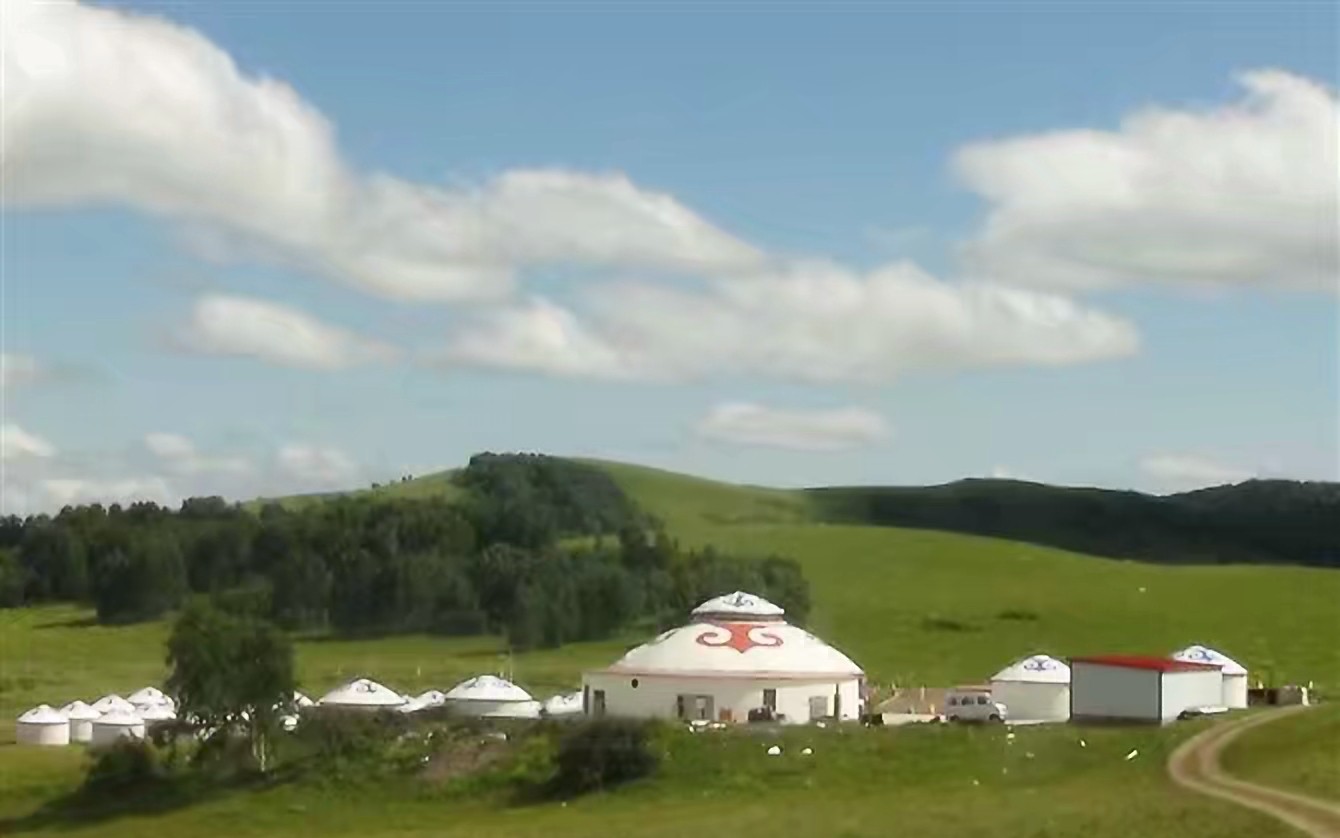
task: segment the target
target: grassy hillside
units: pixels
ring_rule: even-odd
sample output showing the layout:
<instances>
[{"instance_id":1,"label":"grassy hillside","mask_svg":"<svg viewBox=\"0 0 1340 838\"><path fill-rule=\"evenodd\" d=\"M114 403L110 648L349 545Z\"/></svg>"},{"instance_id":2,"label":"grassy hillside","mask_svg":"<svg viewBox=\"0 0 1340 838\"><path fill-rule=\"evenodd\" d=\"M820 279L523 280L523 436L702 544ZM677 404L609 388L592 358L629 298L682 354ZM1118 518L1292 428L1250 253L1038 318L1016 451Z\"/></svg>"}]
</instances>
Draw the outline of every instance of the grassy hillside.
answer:
<instances>
[{"instance_id":1,"label":"grassy hillside","mask_svg":"<svg viewBox=\"0 0 1340 838\"><path fill-rule=\"evenodd\" d=\"M1247 731L1227 747L1223 755L1223 765L1232 775L1266 785L1340 802L1340 704L1330 704L1287 717Z\"/></svg>"},{"instance_id":2,"label":"grassy hillside","mask_svg":"<svg viewBox=\"0 0 1340 838\"><path fill-rule=\"evenodd\" d=\"M73 750L37 751L0 746L0 764L9 772L0 786L0 833L129 838L150 834L243 838L306 833L370 838L448 836L585 836L603 834L658 838L763 831L796 836L870 838L897 833L1033 838L1126 838L1133 835L1176 835L1180 838L1287 838L1289 831L1257 814L1184 793L1165 782L1163 763L1174 744L1200 727L1192 724L1171 731L1143 729L1077 731L1066 727L1018 729L1012 741L999 729L939 728L866 730L800 729L764 736L744 731L693 736L681 731L663 737L661 775L614 794L594 796L566 805L511 806L491 795L403 782L359 788L292 786L224 797L179 810L84 823L23 819L41 803L69 790L76 780L78 757ZM765 755L773 742L783 745L781 756Z\"/></svg>"}]
</instances>

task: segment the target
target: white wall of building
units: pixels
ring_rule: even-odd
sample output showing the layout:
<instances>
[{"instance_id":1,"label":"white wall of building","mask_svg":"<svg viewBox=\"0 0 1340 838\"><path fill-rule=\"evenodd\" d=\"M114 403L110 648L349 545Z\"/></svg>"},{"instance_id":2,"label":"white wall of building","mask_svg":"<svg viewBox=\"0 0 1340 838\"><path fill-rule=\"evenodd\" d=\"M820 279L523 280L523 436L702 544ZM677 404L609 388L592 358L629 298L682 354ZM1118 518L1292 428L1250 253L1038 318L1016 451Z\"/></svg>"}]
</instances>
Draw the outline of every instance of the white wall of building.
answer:
<instances>
[{"instance_id":1,"label":"white wall of building","mask_svg":"<svg viewBox=\"0 0 1340 838\"><path fill-rule=\"evenodd\" d=\"M1248 707L1248 674L1224 674L1222 682L1222 700L1223 706L1232 709L1242 709Z\"/></svg>"},{"instance_id":2,"label":"white wall of building","mask_svg":"<svg viewBox=\"0 0 1340 838\"><path fill-rule=\"evenodd\" d=\"M1071 717L1077 720L1091 718L1160 720L1162 716L1159 694L1161 673L1155 670L1139 669L1078 661L1071 661Z\"/></svg>"},{"instance_id":3,"label":"white wall of building","mask_svg":"<svg viewBox=\"0 0 1340 838\"><path fill-rule=\"evenodd\" d=\"M16 743L22 745L57 746L69 745L70 740L70 726L68 722L62 723L46 723L36 724L20 722L16 726Z\"/></svg>"},{"instance_id":4,"label":"white wall of building","mask_svg":"<svg viewBox=\"0 0 1340 838\"><path fill-rule=\"evenodd\" d=\"M145 728L142 722L138 725L104 724L94 721L92 729L91 744L95 746L109 745L121 739L135 738L142 739L145 734Z\"/></svg>"},{"instance_id":5,"label":"white wall of building","mask_svg":"<svg viewBox=\"0 0 1340 838\"><path fill-rule=\"evenodd\" d=\"M860 678L817 680L687 677L668 675L628 675L596 672L585 675L584 687L588 692L587 715L594 714L596 690L603 690L605 714L611 716L673 719L678 717L679 696L685 696L686 718L698 718L696 696L711 697L711 721L747 721L749 711L764 705L764 690L776 690L776 711L792 723L805 723L811 720L813 709L820 717L833 715L840 695L840 715L843 720L857 720L860 713Z\"/></svg>"},{"instance_id":6,"label":"white wall of building","mask_svg":"<svg viewBox=\"0 0 1340 838\"><path fill-rule=\"evenodd\" d=\"M1011 720L1027 720L1064 721L1070 718L1070 685L1061 683L1047 683L1012 681L993 681L991 685L992 700L1004 704Z\"/></svg>"},{"instance_id":7,"label":"white wall of building","mask_svg":"<svg viewBox=\"0 0 1340 838\"><path fill-rule=\"evenodd\" d=\"M1223 677L1217 669L1171 672L1163 673L1161 719L1165 721L1175 720L1182 711L1190 709L1219 706L1223 697Z\"/></svg>"}]
</instances>

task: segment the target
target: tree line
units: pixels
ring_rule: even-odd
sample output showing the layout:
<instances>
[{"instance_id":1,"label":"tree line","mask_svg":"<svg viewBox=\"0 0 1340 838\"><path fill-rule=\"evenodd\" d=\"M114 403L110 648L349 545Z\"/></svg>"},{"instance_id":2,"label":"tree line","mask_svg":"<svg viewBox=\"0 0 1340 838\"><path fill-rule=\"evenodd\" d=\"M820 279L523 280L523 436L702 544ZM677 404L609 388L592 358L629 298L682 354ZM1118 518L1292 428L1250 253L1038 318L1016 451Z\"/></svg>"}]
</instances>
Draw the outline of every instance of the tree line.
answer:
<instances>
[{"instance_id":1,"label":"tree line","mask_svg":"<svg viewBox=\"0 0 1340 838\"><path fill-rule=\"evenodd\" d=\"M730 556L712 548L683 550L602 471L576 462L537 455L480 454L454 478L462 498L399 498L387 492L346 495L292 509L273 502L256 511L215 497L188 499L175 510L151 504L65 507L58 515L0 519L0 607L49 602L88 603L104 624L156 619L178 608L191 593L246 599L248 608L291 630L332 631L346 634L437 633L447 635L502 634L518 650L607 637L634 624L682 621L687 610L706 598L736 589L751 590L781 603L794 620L804 620L809 608L808 584L796 562L778 556Z\"/></svg>"}]
</instances>

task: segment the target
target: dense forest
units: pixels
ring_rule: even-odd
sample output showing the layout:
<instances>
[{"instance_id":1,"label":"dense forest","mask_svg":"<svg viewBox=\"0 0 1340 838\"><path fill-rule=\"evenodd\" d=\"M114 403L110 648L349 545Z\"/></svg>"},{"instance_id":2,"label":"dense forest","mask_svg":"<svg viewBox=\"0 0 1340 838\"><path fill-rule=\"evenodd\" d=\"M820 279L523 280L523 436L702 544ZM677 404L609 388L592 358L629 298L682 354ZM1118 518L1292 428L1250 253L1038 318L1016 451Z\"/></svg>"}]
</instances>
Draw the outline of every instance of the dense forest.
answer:
<instances>
[{"instance_id":1,"label":"dense forest","mask_svg":"<svg viewBox=\"0 0 1340 838\"><path fill-rule=\"evenodd\" d=\"M998 537L1104 556L1164 563L1197 564L1252 563L1340 567L1340 483L1260 480L1166 496L1153 496L1127 491L1059 487L1008 480L966 480L941 486L909 488L851 487L807 490L822 518L831 522L922 528Z\"/></svg>"},{"instance_id":2,"label":"dense forest","mask_svg":"<svg viewBox=\"0 0 1340 838\"><path fill-rule=\"evenodd\" d=\"M464 499L402 499L376 494L344 496L292 510L272 503L256 512L218 498L192 498L173 510L146 503L66 508L54 517L0 518L0 606L59 601L92 604L101 623L153 620L177 608L192 592L246 598L288 629L361 634L428 632L455 635L502 633L518 649L607 637L634 624L682 621L688 609L711 596L737 589L751 590L780 602L794 619L803 621L809 608L808 585L796 562L783 558L726 556L712 549L684 551L601 470L563 459L536 455L479 454L456 476Z\"/></svg>"}]
</instances>

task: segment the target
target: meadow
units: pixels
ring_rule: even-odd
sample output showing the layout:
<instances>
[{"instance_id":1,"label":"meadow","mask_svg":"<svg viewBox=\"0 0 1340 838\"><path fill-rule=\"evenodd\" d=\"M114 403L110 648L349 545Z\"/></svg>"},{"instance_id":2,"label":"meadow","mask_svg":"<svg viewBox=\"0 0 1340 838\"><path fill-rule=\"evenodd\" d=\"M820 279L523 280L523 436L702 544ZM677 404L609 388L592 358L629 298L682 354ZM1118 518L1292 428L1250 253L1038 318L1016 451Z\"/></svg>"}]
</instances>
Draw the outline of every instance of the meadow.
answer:
<instances>
[{"instance_id":1,"label":"meadow","mask_svg":"<svg viewBox=\"0 0 1340 838\"><path fill-rule=\"evenodd\" d=\"M626 790L562 805L516 807L415 784L350 790L289 786L225 796L178 810L90 823L40 823L24 817L77 785L84 758L78 750L40 751L0 745L0 833L51 830L70 835L268 836L315 830L331 835L591 835L677 836L726 829L784 829L793 835L886 836L890 829L1034 838L1174 835L1194 837L1289 834L1268 819L1175 789L1164 778L1163 760L1175 743L1198 728L1193 723L1168 730L1079 731L1068 727L1020 729L1012 746L999 731L944 729L787 731L784 756L772 759L752 733L670 738L661 775ZM801 493L734 486L637 467L600 462L638 503L658 516L685 546L713 544L727 551L791 556L803 564L815 601L808 627L861 662L875 683L909 686L981 681L1012 660L1031 653L1166 652L1196 641L1236 656L1265 682L1313 682L1321 695L1340 693L1339 574L1321 569L1245 566L1175 567L1102 559L1018 543L937 532L820 524ZM160 682L166 623L103 628L81 609L55 606L0 611L0 712L6 720L37 702L61 703ZM314 696L342 681L365 674L406 692L447 687L476 673L505 671L540 697L577 687L582 669L606 664L645 636L507 656L498 639L403 636L373 641L302 637L297 645L300 686ZM1315 740L1318 730L1303 730L1267 748L1274 756L1250 761L1279 782L1310 786L1287 772L1290 750ZM423 496L455 491L445 476L432 475L370 491ZM1336 717L1306 714L1301 724L1325 724ZM13 741L8 721L0 724L0 741ZM796 753L807 744L816 750L811 759Z\"/></svg>"},{"instance_id":2,"label":"meadow","mask_svg":"<svg viewBox=\"0 0 1340 838\"><path fill-rule=\"evenodd\" d=\"M1340 802L1340 704L1329 704L1245 732L1225 749L1222 760L1225 769L1235 776L1273 787Z\"/></svg>"}]
</instances>

